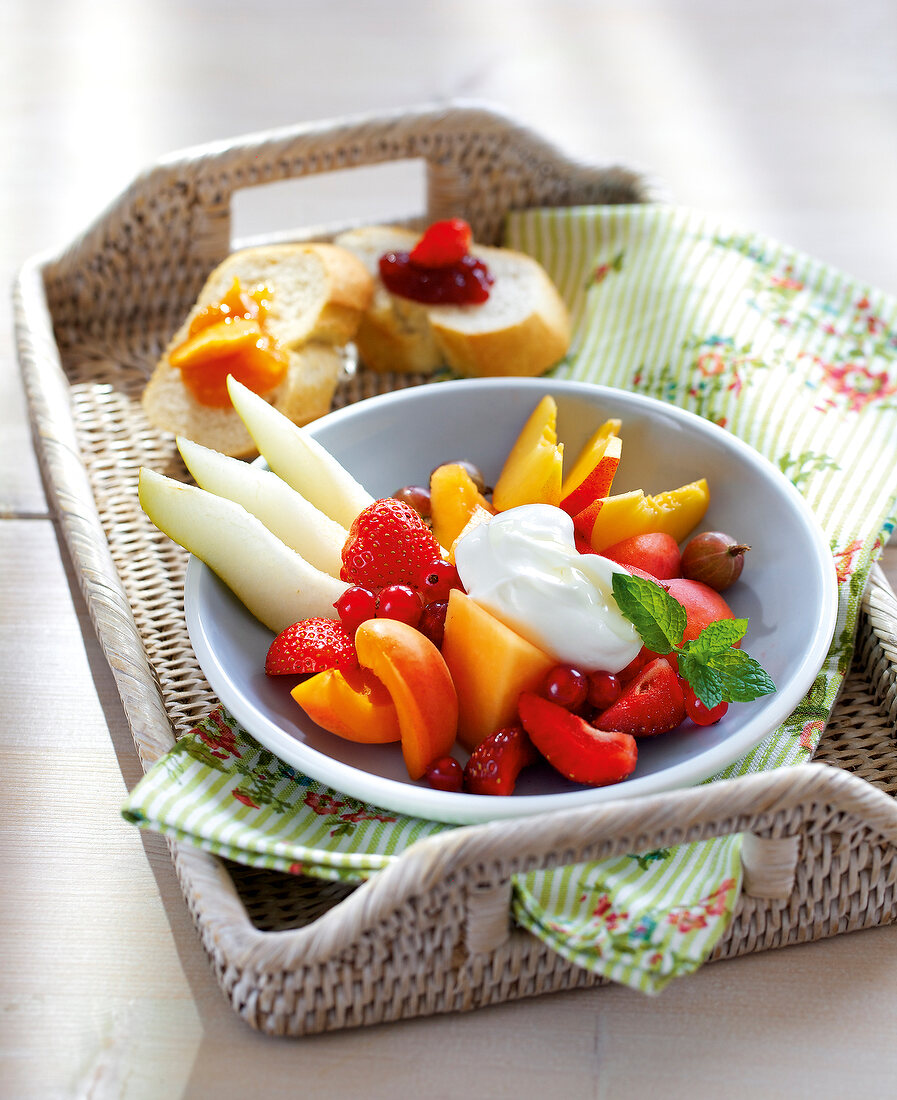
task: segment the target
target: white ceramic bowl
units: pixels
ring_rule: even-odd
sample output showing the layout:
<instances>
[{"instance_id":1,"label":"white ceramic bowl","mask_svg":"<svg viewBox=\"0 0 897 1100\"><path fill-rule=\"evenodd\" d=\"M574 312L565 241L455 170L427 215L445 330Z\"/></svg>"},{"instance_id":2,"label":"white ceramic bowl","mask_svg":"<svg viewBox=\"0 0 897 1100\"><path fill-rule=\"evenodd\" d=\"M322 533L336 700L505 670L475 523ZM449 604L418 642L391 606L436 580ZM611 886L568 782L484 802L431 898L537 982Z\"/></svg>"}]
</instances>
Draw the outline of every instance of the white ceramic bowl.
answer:
<instances>
[{"instance_id":1,"label":"white ceramic bowl","mask_svg":"<svg viewBox=\"0 0 897 1100\"><path fill-rule=\"evenodd\" d=\"M357 745L337 738L313 724L290 698L291 678L266 678L263 668L271 636L197 558L190 561L185 589L187 623L198 659L216 695L259 741L287 763L342 792L393 811L457 824L551 811L686 786L707 779L748 752L783 722L810 687L827 653L835 623L837 593L832 558L824 536L801 495L771 463L729 433L696 416L652 399L595 385L540 379L492 379L429 384L362 401L318 420L310 430L376 497L389 496L402 485L426 482L431 469L441 462L464 458L476 463L492 483L525 420L543 394L552 393L558 404L558 434L571 458L599 423L611 415L622 419L623 454L613 492L639 488L655 493L707 476L712 502L700 529L720 529L751 545L742 577L725 595L736 614L750 619L743 648L762 664L778 687L776 693L747 704L732 705L722 721L704 729L687 722L674 733L640 741L637 771L623 783L603 788L584 788L571 783L545 765L524 771L510 798L439 792L408 779L398 745Z\"/></svg>"}]
</instances>

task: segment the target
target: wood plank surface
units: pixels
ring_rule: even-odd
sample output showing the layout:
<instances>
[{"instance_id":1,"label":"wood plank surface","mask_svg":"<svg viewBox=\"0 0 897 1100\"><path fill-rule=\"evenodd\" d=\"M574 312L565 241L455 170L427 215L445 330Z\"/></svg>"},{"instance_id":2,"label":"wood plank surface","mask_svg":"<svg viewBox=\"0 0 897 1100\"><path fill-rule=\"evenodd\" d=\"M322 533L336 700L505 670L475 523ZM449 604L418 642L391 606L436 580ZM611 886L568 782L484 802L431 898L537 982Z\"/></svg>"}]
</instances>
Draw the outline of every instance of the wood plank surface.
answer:
<instances>
[{"instance_id":1,"label":"wood plank surface","mask_svg":"<svg viewBox=\"0 0 897 1100\"><path fill-rule=\"evenodd\" d=\"M884 928L711 966L652 999L618 987L546 997L463 1016L428 1019L289 1042L258 1036L239 1021L218 989L185 908L164 842L123 823L118 806L141 772L117 695L47 508L30 440L7 295L0 304L0 861L0 1097L22 1098L290 1097L312 1093L338 1097L613 1097L880 1097L893 1095L897 1069L893 1024L897 1002L897 929ZM897 80L897 10L890 0L754 0L720 4L707 0L455 0L434 6L403 0L262 0L256 5L206 0L47 0L6 0L0 11L0 273L7 288L26 257L74 238L146 164L183 146L307 120L462 97L490 100L588 160L625 163L658 174L675 200L776 236L897 294ZM313 222L352 205L352 193L321 185L253 216ZM388 210L395 182L369 187L363 201ZM885 549L885 570L897 585L897 545Z\"/></svg>"}]
</instances>

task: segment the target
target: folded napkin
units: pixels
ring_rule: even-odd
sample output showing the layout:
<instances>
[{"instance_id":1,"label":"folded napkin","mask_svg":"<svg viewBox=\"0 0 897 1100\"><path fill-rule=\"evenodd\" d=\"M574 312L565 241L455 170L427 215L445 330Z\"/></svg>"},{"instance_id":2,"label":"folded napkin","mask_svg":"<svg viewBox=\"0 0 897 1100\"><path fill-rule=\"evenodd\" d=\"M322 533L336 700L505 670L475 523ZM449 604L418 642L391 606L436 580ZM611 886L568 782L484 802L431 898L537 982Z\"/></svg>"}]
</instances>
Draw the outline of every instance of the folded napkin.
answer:
<instances>
[{"instance_id":1,"label":"folded napkin","mask_svg":"<svg viewBox=\"0 0 897 1100\"><path fill-rule=\"evenodd\" d=\"M732 431L776 463L806 497L830 540L839 586L839 611L833 644L817 680L793 714L764 743L722 773L727 777L804 762L814 753L850 663L860 602L870 567L893 528L897 498L897 301L806 256L757 234L737 232L697 213L671 206L642 206L535 210L509 217L505 243L539 258L571 307L575 331L571 352L552 376L600 383L650 395L694 411ZM364 805L295 772L260 746L219 707L149 771L124 804L125 818L240 862L357 883L396 859L414 841L452 827ZM741 889L739 836L516 876L511 907L516 921L577 965L646 992L659 992L671 978L696 970L726 930Z\"/></svg>"}]
</instances>

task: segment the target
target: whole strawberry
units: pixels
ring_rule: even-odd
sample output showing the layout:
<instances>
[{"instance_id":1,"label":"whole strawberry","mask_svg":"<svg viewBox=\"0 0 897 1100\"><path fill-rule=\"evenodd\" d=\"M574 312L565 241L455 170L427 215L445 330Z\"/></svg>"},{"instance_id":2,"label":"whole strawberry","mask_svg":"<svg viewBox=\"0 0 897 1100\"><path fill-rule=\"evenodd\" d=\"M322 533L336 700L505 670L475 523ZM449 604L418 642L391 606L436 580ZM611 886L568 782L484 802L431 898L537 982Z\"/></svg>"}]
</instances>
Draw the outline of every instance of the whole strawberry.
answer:
<instances>
[{"instance_id":1,"label":"whole strawberry","mask_svg":"<svg viewBox=\"0 0 897 1100\"><path fill-rule=\"evenodd\" d=\"M440 546L418 513L407 504L394 498L386 498L374 502L362 511L354 520L343 548L341 578L349 583L374 590L396 584L417 587L423 568L442 557Z\"/></svg>"},{"instance_id":2,"label":"whole strawberry","mask_svg":"<svg viewBox=\"0 0 897 1100\"><path fill-rule=\"evenodd\" d=\"M278 635L269 648L264 669L268 675L299 675L312 674L334 668L347 669L358 664L353 638L337 620L322 618L312 618L292 624Z\"/></svg>"}]
</instances>

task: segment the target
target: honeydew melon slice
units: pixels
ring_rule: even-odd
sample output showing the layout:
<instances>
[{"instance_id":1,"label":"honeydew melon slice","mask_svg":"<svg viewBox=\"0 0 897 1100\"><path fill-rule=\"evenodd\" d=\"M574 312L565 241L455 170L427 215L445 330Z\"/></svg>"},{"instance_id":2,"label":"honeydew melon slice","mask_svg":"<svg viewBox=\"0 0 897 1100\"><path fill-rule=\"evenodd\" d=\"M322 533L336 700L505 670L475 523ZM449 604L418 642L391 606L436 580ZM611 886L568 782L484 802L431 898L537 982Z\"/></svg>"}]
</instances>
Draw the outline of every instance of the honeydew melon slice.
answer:
<instances>
[{"instance_id":1,"label":"honeydew melon slice","mask_svg":"<svg viewBox=\"0 0 897 1100\"><path fill-rule=\"evenodd\" d=\"M277 537L314 567L335 577L339 576L341 564L341 551L348 535L347 530L313 505L270 470L222 454L182 437L177 437L177 445L187 467L199 486L207 491L235 502L255 516Z\"/></svg>"},{"instance_id":2,"label":"honeydew melon slice","mask_svg":"<svg viewBox=\"0 0 897 1100\"><path fill-rule=\"evenodd\" d=\"M229 375L227 382L233 407L243 421L257 448L273 471L314 506L345 528L349 528L358 514L375 500L353 476L313 437L248 388Z\"/></svg>"},{"instance_id":3,"label":"honeydew melon slice","mask_svg":"<svg viewBox=\"0 0 897 1100\"><path fill-rule=\"evenodd\" d=\"M198 487L184 484L146 468L141 468L139 475L139 501L148 517L164 533L203 561L226 584L253 615L277 635L294 622L313 617L337 618L334 603L348 586L343 582L315 568L278 538L258 519L239 504Z\"/></svg>"}]
</instances>

